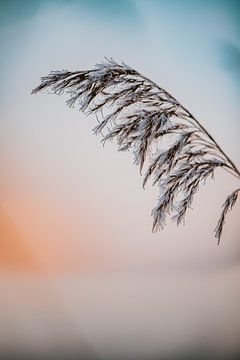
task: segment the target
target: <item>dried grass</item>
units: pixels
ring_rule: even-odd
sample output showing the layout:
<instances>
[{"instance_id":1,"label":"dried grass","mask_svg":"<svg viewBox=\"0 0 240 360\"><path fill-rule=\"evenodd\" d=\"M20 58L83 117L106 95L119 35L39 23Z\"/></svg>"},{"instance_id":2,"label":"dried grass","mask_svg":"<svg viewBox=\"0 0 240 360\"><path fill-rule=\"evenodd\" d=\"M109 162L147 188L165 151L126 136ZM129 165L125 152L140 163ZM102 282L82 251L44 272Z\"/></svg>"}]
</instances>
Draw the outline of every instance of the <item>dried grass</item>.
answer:
<instances>
[{"instance_id":1,"label":"dried grass","mask_svg":"<svg viewBox=\"0 0 240 360\"><path fill-rule=\"evenodd\" d=\"M205 182L208 177L213 177L215 169L221 167L240 179L239 170L207 131L186 108L181 105L173 96L155 83L135 70L123 63L118 65L112 58L96 65L93 70L71 72L67 71L53 71L47 76L42 78L41 84L31 92L34 94L50 87L55 94L69 93L70 97L66 104L72 107L77 103L81 110L87 114L94 113L101 116L101 120L93 130L95 134L102 134L104 143L109 140L116 139L119 151L133 150L135 164L139 165L140 174L146 166L143 183L144 187L150 178L159 186L159 196L157 204L152 211L153 221L152 232L157 231L164 227L166 218L169 214L178 224L183 223L187 210L190 206L201 181ZM219 244L226 215L236 202L239 189L237 189L226 199L215 232Z\"/></svg>"}]
</instances>

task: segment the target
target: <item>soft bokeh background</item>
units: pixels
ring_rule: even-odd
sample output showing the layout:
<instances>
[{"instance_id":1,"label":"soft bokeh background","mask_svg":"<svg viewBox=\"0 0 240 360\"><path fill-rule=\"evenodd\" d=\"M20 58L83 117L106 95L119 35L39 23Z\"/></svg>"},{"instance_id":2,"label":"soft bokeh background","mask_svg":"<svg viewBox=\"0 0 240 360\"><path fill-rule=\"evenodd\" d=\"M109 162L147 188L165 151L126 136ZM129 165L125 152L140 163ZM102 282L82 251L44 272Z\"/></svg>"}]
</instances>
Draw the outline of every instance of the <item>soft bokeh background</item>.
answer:
<instances>
[{"instance_id":1,"label":"soft bokeh background","mask_svg":"<svg viewBox=\"0 0 240 360\"><path fill-rule=\"evenodd\" d=\"M127 63L163 86L185 105L208 129L236 164L240 165L239 148L240 42L239 1L142 0L16 1L0 1L0 35L1 43L0 66L1 85L0 108L0 295L0 359L14 358L99 359L105 360L126 359L237 359L240 351L239 279L240 269L239 202L228 217L220 246L217 246L213 233L225 197L240 184L237 180L221 170L217 171L215 179L202 186L187 217L186 225L178 227L170 223L163 232L151 234L152 219L150 213L156 201L157 192L149 186L144 192L138 168L132 165L131 153L118 153L114 144L108 144L103 148L99 140L90 133L96 120L67 107L63 98L52 95L30 96L30 90L39 84L40 77L56 69L88 69L107 56Z\"/></svg>"}]
</instances>

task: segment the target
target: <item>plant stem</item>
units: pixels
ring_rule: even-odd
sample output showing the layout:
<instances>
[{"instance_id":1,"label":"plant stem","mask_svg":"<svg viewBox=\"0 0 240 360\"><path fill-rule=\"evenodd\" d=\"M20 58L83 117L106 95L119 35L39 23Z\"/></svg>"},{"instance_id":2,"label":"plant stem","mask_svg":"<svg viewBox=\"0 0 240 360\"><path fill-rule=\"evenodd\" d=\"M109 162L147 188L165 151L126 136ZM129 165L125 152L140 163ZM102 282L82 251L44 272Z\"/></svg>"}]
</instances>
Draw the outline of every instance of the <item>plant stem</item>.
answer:
<instances>
[{"instance_id":1,"label":"plant stem","mask_svg":"<svg viewBox=\"0 0 240 360\"><path fill-rule=\"evenodd\" d=\"M139 73L137 74L149 82L160 90L162 90L171 98L178 104L181 106L181 107L193 121L197 124L199 129L200 129L205 133L220 152L224 156L226 160L231 166L232 167L227 166L227 164L226 163L225 168L229 168L234 171L232 172L234 173L230 173L239 179L240 179L240 172L237 167L233 162L226 154L215 140L211 135L206 129L187 109L183 106L168 92L164 89L163 89L157 84L148 78L143 75Z\"/></svg>"}]
</instances>

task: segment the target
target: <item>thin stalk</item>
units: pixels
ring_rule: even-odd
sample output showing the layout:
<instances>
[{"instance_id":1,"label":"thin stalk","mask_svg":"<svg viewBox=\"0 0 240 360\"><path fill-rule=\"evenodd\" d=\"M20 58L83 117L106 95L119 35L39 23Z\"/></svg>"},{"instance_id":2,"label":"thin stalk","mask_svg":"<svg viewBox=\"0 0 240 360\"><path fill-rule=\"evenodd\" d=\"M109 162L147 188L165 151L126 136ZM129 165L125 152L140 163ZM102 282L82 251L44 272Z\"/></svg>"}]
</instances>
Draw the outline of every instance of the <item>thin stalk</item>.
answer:
<instances>
[{"instance_id":1,"label":"thin stalk","mask_svg":"<svg viewBox=\"0 0 240 360\"><path fill-rule=\"evenodd\" d=\"M194 121L198 126L198 128L202 130L210 139L214 144L218 150L222 153L226 160L231 166L232 170L234 171L235 175L239 180L240 178L240 172L237 167L234 163L226 154L212 136L206 129L185 107L180 104L180 105L184 111L188 114L188 116L194 120ZM164 89L162 89L159 85L143 75L139 73L139 75L147 81L151 83L155 86L160 90L164 90L165 93L171 98L179 104L179 102L168 92ZM232 175L234 175L233 172Z\"/></svg>"}]
</instances>

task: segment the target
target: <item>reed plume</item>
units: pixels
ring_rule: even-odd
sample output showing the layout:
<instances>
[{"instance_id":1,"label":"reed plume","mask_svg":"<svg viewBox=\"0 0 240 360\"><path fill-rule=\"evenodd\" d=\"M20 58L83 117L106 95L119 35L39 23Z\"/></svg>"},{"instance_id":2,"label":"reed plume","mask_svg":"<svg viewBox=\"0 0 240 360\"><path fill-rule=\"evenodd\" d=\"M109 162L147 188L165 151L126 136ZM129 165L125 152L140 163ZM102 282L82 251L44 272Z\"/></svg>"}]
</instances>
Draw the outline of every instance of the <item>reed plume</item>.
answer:
<instances>
[{"instance_id":1,"label":"reed plume","mask_svg":"<svg viewBox=\"0 0 240 360\"><path fill-rule=\"evenodd\" d=\"M72 108L76 103L82 111L87 114L95 113L98 121L97 125L93 130L95 134L101 133L103 143L109 140L116 139L119 151L133 150L135 164L139 166L141 175L145 168L143 182L143 188L151 177L153 185L159 185L159 195L156 207L152 210L153 222L152 231L156 232L165 226L166 217L169 216L179 224L184 221L187 210L191 205L193 198L199 187L200 182L205 182L208 177L213 177L215 169L221 167L240 179L240 172L234 164L209 133L189 111L184 107L168 92L146 77L124 63L119 64L112 59L106 59L91 70L70 72L65 70L59 71L52 71L48 76L42 77L40 85L32 91L33 94L49 88L56 94L60 95L65 92L69 94L67 104ZM240 189L236 189L225 201L220 218L215 229L215 234L219 244L227 212L234 206Z\"/></svg>"}]
</instances>

